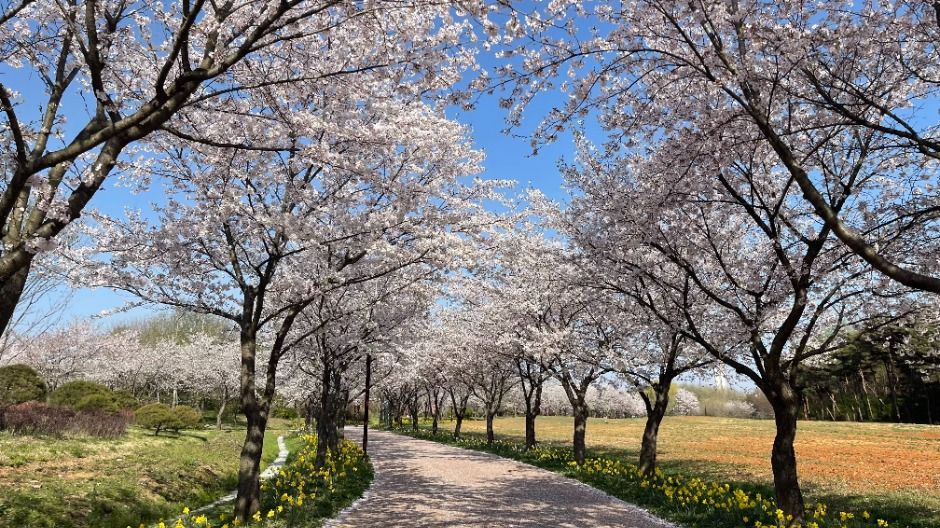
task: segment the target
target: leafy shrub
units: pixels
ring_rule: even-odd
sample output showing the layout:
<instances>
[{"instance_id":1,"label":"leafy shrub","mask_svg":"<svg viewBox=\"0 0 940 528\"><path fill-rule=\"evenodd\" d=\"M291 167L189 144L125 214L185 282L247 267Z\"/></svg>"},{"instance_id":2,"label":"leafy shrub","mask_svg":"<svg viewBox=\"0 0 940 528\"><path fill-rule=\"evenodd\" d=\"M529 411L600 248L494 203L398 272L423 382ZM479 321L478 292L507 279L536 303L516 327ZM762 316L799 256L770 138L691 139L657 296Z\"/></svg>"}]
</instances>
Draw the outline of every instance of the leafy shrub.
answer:
<instances>
[{"instance_id":1,"label":"leafy shrub","mask_svg":"<svg viewBox=\"0 0 940 528\"><path fill-rule=\"evenodd\" d=\"M90 394L82 398L73 408L78 411L88 411L117 412L121 410L112 394L98 393Z\"/></svg>"},{"instance_id":2,"label":"leafy shrub","mask_svg":"<svg viewBox=\"0 0 940 528\"><path fill-rule=\"evenodd\" d=\"M185 406L178 406L174 408L160 403L153 403L141 407L135 411L136 422L141 427L154 430L154 434L158 435L161 431L178 431L183 429L196 427L202 420L201 413L195 409Z\"/></svg>"},{"instance_id":3,"label":"leafy shrub","mask_svg":"<svg viewBox=\"0 0 940 528\"><path fill-rule=\"evenodd\" d=\"M113 401L117 407L122 410L132 410L138 407L140 403L130 392L122 390L112 391Z\"/></svg>"},{"instance_id":4,"label":"leafy shrub","mask_svg":"<svg viewBox=\"0 0 940 528\"><path fill-rule=\"evenodd\" d=\"M86 398L93 395L103 395L110 396L114 394L109 388L101 384L89 381L81 380L74 380L66 383L52 392L49 397L49 403L56 405L69 407L73 408Z\"/></svg>"},{"instance_id":5,"label":"leafy shrub","mask_svg":"<svg viewBox=\"0 0 940 528\"><path fill-rule=\"evenodd\" d=\"M299 417L299 413L295 408L286 406L276 406L272 411L271 415L275 418L288 419L288 420L295 419Z\"/></svg>"},{"instance_id":6,"label":"leafy shrub","mask_svg":"<svg viewBox=\"0 0 940 528\"><path fill-rule=\"evenodd\" d=\"M186 406L178 406L172 409L179 421L182 429L193 429L200 425L201 425L203 417L201 412L194 408Z\"/></svg>"},{"instance_id":7,"label":"leafy shrub","mask_svg":"<svg viewBox=\"0 0 940 528\"><path fill-rule=\"evenodd\" d=\"M46 385L37 372L27 365L17 364L0 368L0 405L13 405L29 401L36 401L44 399L46 395Z\"/></svg>"},{"instance_id":8,"label":"leafy shrub","mask_svg":"<svg viewBox=\"0 0 940 528\"><path fill-rule=\"evenodd\" d=\"M131 420L130 413L115 413L96 411L76 411L67 407L55 406L37 402L27 402L4 409L0 423L4 429L15 435L37 435L60 436L68 434L84 435L102 438L116 438L124 434Z\"/></svg>"}]
</instances>

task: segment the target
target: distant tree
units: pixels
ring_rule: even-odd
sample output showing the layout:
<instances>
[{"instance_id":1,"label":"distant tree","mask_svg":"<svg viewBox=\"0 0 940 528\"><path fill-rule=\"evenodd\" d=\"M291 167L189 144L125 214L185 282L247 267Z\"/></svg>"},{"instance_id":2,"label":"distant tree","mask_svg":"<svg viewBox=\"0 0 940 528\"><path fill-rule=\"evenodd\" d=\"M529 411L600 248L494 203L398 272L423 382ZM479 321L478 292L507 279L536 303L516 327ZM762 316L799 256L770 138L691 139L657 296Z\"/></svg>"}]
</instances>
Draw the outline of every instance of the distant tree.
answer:
<instances>
[{"instance_id":1,"label":"distant tree","mask_svg":"<svg viewBox=\"0 0 940 528\"><path fill-rule=\"evenodd\" d=\"M809 370L803 392L805 415L816 419L936 423L940 418L940 328L937 324L915 319L907 318L890 324L871 325L854 333L841 348Z\"/></svg>"}]
</instances>

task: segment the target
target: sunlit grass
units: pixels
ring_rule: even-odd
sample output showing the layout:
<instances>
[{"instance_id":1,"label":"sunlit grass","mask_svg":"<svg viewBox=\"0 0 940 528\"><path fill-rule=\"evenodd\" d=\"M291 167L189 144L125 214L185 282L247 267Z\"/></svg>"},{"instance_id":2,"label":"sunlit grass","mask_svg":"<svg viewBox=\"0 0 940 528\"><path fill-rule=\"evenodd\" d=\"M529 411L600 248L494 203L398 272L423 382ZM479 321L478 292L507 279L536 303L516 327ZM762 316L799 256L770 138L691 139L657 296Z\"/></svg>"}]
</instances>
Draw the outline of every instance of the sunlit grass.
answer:
<instances>
[{"instance_id":1,"label":"sunlit grass","mask_svg":"<svg viewBox=\"0 0 940 528\"><path fill-rule=\"evenodd\" d=\"M0 434L0 528L45 527L68 528L74 527L119 528L177 514L184 505L203 504L229 492L235 485L239 454L244 436L243 429L184 431L179 435L154 436L151 432L132 428L125 437L116 440L35 438ZM278 450L275 437L286 432L285 423L275 422L267 432L263 457L265 465L275 458Z\"/></svg>"},{"instance_id":2,"label":"sunlit grass","mask_svg":"<svg viewBox=\"0 0 940 528\"><path fill-rule=\"evenodd\" d=\"M823 501L835 508L858 511L868 509L893 513L892 517L905 519L913 526L940 526L940 427L902 424L870 424L835 422L800 422L797 443L798 467L806 495L813 500ZM727 482L740 483L769 487L772 482L769 457L774 433L773 421L702 417L666 417L662 427L659 445L659 460L665 470ZM637 460L644 419L615 420L590 419L587 429L587 444L592 453L609 455L633 462ZM536 432L541 441L562 444L570 442L572 431L571 417L539 417ZM520 417L497 418L495 428L498 436L520 441L524 438L524 420ZM464 431L482 433L486 426L480 419L464 423ZM445 422L441 428L452 427L452 423Z\"/></svg>"}]
</instances>

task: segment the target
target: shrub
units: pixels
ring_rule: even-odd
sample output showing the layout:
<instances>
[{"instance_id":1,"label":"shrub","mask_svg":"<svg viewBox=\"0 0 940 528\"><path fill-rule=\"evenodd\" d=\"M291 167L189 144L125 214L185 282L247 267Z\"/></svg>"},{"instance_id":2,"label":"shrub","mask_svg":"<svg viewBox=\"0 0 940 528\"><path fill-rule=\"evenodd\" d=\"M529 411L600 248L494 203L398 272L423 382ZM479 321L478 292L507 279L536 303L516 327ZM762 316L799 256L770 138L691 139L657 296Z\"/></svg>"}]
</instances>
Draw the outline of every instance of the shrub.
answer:
<instances>
[{"instance_id":1,"label":"shrub","mask_svg":"<svg viewBox=\"0 0 940 528\"><path fill-rule=\"evenodd\" d=\"M27 402L7 408L3 413L2 425L4 429L15 435L40 435L61 436L68 431L70 424L76 413L72 410L64 407L52 406L37 402Z\"/></svg>"},{"instance_id":2,"label":"shrub","mask_svg":"<svg viewBox=\"0 0 940 528\"><path fill-rule=\"evenodd\" d=\"M138 407L141 403L130 392L122 390L112 391L113 401L117 407L122 410L132 410Z\"/></svg>"},{"instance_id":3,"label":"shrub","mask_svg":"<svg viewBox=\"0 0 940 528\"><path fill-rule=\"evenodd\" d=\"M299 417L299 413L295 408L286 406L276 406L272 411L272 417L291 420Z\"/></svg>"},{"instance_id":4,"label":"shrub","mask_svg":"<svg viewBox=\"0 0 940 528\"><path fill-rule=\"evenodd\" d=\"M66 383L52 392L49 397L49 403L56 405L70 407L75 407L84 399L93 395L103 395L112 396L113 392L107 387L101 384L89 381L81 380L74 380Z\"/></svg>"},{"instance_id":5,"label":"shrub","mask_svg":"<svg viewBox=\"0 0 940 528\"><path fill-rule=\"evenodd\" d=\"M0 405L13 405L29 401L36 401L44 399L46 395L46 385L37 372L27 365L18 364L0 368Z\"/></svg>"},{"instance_id":6,"label":"shrub","mask_svg":"<svg viewBox=\"0 0 940 528\"><path fill-rule=\"evenodd\" d=\"M117 412L84 411L77 412L73 420L71 429L78 434L82 434L99 438L117 438L125 434L127 428L133 420L133 414L127 411Z\"/></svg>"},{"instance_id":7,"label":"shrub","mask_svg":"<svg viewBox=\"0 0 940 528\"><path fill-rule=\"evenodd\" d=\"M202 420L201 414L198 410L185 406L178 406L174 408L160 403L153 403L141 407L135 411L136 423L141 427L154 430L154 434L158 435L161 431L177 431L188 428L193 428L200 424Z\"/></svg>"},{"instance_id":8,"label":"shrub","mask_svg":"<svg viewBox=\"0 0 940 528\"><path fill-rule=\"evenodd\" d=\"M185 406L178 406L172 409L181 425L180 429L192 429L201 425L203 417L200 411L191 407Z\"/></svg>"},{"instance_id":9,"label":"shrub","mask_svg":"<svg viewBox=\"0 0 940 528\"><path fill-rule=\"evenodd\" d=\"M154 435L158 435L163 430L178 430L183 427L176 414L170 406L159 403L153 403L138 408L134 413L137 425L143 428L154 430Z\"/></svg>"},{"instance_id":10,"label":"shrub","mask_svg":"<svg viewBox=\"0 0 940 528\"><path fill-rule=\"evenodd\" d=\"M98 393L90 394L82 398L73 408L78 411L97 411L114 413L121 410L112 394Z\"/></svg>"},{"instance_id":11,"label":"shrub","mask_svg":"<svg viewBox=\"0 0 940 528\"><path fill-rule=\"evenodd\" d=\"M27 402L4 409L1 421L3 428L15 435L37 435L60 436L67 434L85 435L101 438L116 438L124 434L131 420L130 413L113 413L97 411L78 411L65 407L49 405L38 402Z\"/></svg>"}]
</instances>

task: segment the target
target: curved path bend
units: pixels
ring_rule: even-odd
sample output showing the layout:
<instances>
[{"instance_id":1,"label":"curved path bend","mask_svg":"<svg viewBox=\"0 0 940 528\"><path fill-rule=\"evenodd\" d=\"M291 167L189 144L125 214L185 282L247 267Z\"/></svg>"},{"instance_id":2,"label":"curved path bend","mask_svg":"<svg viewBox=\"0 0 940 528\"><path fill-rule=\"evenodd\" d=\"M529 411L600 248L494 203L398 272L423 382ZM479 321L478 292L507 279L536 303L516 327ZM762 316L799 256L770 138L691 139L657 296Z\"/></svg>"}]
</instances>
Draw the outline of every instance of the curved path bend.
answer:
<instances>
[{"instance_id":1,"label":"curved path bend","mask_svg":"<svg viewBox=\"0 0 940 528\"><path fill-rule=\"evenodd\" d=\"M574 480L525 464L496 456L380 431L370 431L369 448L375 471L375 480L364 496L325 526L334 528L423 527L509 527L674 528L672 524L657 518L648 512ZM361 437L361 428L346 428L346 437L358 441Z\"/></svg>"}]
</instances>

